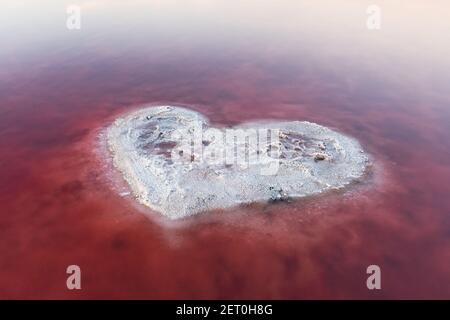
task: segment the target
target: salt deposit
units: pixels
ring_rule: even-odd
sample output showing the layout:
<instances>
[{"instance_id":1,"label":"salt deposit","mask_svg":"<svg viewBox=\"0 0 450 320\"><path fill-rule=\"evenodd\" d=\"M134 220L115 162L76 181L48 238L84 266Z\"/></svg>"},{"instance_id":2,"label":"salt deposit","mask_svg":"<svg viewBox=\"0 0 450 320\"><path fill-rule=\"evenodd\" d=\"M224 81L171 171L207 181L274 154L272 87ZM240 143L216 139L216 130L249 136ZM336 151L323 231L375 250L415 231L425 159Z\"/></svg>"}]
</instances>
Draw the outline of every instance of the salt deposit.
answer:
<instances>
[{"instance_id":1,"label":"salt deposit","mask_svg":"<svg viewBox=\"0 0 450 320\"><path fill-rule=\"evenodd\" d=\"M108 144L113 156L114 165L120 170L137 200L171 219L176 219L213 209L228 208L244 203L281 201L318 194L331 189L340 189L363 175L369 162L368 157L356 140L320 125L303 121L269 121L245 123L233 128L213 128L204 116L192 110L171 106L145 107L119 118L108 128L107 135Z\"/></svg>"}]
</instances>

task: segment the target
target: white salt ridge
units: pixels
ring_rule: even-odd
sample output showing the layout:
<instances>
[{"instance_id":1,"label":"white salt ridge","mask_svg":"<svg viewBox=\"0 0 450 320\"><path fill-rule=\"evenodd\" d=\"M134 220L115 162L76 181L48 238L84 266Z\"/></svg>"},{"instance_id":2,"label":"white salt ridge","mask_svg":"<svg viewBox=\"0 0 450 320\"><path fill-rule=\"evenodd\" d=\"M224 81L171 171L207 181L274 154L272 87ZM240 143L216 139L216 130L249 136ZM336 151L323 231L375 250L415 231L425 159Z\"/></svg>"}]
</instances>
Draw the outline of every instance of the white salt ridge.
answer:
<instances>
[{"instance_id":1,"label":"white salt ridge","mask_svg":"<svg viewBox=\"0 0 450 320\"><path fill-rule=\"evenodd\" d=\"M236 165L212 164L205 162L175 161L170 155L172 148L177 148L180 142L174 138L174 132L181 129L186 129L199 122L204 129L210 128L209 121L199 113L185 108L169 106L143 108L118 119L108 128L107 137L109 147L113 155L114 165L119 169L130 186L134 195L139 202L159 212L170 219L177 219L214 209L227 208L246 203L284 200L315 195L331 189L340 189L363 175L369 162L359 143L354 139L322 126L313 123L297 121L285 122L261 122L245 123L235 128L280 130L280 157L278 161L279 167L275 175L261 175L264 164L258 164L243 168ZM258 153L262 151L267 146L260 146Z\"/></svg>"}]
</instances>

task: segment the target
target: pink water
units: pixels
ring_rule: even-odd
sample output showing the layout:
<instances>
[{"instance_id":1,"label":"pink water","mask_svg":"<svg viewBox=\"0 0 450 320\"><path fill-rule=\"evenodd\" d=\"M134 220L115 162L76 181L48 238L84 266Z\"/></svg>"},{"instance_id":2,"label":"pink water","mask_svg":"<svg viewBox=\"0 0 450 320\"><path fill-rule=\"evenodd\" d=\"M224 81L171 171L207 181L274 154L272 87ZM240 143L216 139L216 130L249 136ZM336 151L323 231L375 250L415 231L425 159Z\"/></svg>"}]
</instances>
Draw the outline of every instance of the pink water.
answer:
<instances>
[{"instance_id":1,"label":"pink water","mask_svg":"<svg viewBox=\"0 0 450 320\"><path fill-rule=\"evenodd\" d=\"M365 30L365 2L350 1L345 9L326 0L304 6L283 0L259 6L254 2L232 6L221 1L204 4L192 1L176 6L153 1L131 3L116 1L86 7L81 31L65 30L65 3L50 1L38 8L31 1L20 8L7 8L10 18L3 21L3 47L0 60L0 298L450 298L450 82L449 41L442 29L450 23L443 12L450 12L445 2L414 1L406 13L419 12L424 15L404 15L405 11L385 4L385 23L378 33ZM343 191L291 203L257 204L203 215L171 224L119 193L125 186L107 161L99 134L116 116L143 103L182 104L204 113L215 123L231 125L254 119L311 120L357 138L373 159L374 167L364 181ZM82 291L66 290L66 266L77 263L82 269ZM372 292L366 288L366 266L378 264L382 271L382 290ZM414 22L424 16L429 20L424 32L420 33ZM333 20L321 23L329 13L335 13ZM24 14L35 16L31 24Z\"/></svg>"}]
</instances>

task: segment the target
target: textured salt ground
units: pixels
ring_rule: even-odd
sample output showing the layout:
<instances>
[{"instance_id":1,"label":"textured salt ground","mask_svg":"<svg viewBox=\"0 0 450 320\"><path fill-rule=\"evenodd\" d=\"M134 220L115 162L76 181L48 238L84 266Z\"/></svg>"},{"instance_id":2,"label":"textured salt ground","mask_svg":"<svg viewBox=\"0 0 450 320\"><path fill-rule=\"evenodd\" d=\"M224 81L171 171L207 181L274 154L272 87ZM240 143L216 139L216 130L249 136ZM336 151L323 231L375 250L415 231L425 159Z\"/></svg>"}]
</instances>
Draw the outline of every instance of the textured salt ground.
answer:
<instances>
[{"instance_id":1,"label":"textured salt ground","mask_svg":"<svg viewBox=\"0 0 450 320\"><path fill-rule=\"evenodd\" d=\"M207 138L209 130L213 128L206 117L199 113L185 108L170 106L144 106L143 108L119 118L107 130L107 140L114 159L114 164L122 173L138 201L172 219L181 218L209 210L228 208L241 204L282 200L316 195L328 190L342 188L363 175L369 162L368 158L357 141L320 125L303 121L280 122L275 121L253 122L242 124L233 128L245 130L244 134L255 130L255 141L259 142L255 148L249 148L249 140L243 139L231 142L222 136ZM203 143L223 153L227 150L234 152L234 146L245 152L241 156L257 160L244 166L235 163L230 165L222 161L195 161L194 153L177 158L184 138L196 130L204 135L199 137L199 144ZM262 140L263 133L256 136L257 130L263 130L265 136ZM273 132L276 132L276 139L272 139ZM277 153L273 155L275 148Z\"/></svg>"}]
</instances>

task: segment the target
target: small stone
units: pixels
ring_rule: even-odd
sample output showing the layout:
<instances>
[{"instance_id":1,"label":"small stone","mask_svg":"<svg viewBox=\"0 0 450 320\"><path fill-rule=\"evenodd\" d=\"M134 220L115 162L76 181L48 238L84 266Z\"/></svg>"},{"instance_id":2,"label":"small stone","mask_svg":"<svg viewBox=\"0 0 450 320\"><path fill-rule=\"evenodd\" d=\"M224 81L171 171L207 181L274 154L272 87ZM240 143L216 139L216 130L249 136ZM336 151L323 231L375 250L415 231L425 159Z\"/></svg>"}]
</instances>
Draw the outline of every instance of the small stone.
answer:
<instances>
[{"instance_id":1,"label":"small stone","mask_svg":"<svg viewBox=\"0 0 450 320\"><path fill-rule=\"evenodd\" d=\"M279 138L284 139L288 138L288 135L282 132L279 133Z\"/></svg>"},{"instance_id":2,"label":"small stone","mask_svg":"<svg viewBox=\"0 0 450 320\"><path fill-rule=\"evenodd\" d=\"M315 154L314 159L317 163L317 161L322 161L326 159L326 155L319 153L317 154Z\"/></svg>"},{"instance_id":3,"label":"small stone","mask_svg":"<svg viewBox=\"0 0 450 320\"><path fill-rule=\"evenodd\" d=\"M289 200L289 197L287 193L281 188L269 187L269 189L271 192L269 202L278 202L285 201Z\"/></svg>"}]
</instances>

